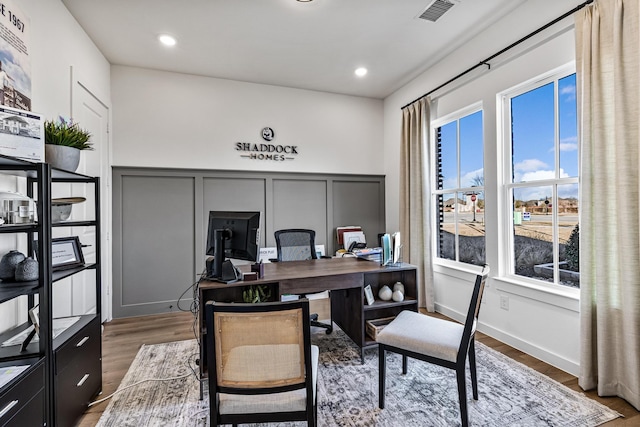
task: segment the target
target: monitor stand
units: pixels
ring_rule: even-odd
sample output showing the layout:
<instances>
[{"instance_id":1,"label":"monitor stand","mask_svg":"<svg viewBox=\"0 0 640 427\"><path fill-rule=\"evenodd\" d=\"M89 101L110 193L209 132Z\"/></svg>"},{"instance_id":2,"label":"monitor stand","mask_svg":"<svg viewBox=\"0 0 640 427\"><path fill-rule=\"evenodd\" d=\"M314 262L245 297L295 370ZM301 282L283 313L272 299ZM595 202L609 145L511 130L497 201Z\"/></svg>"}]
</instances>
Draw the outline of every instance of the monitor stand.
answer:
<instances>
[{"instance_id":1,"label":"monitor stand","mask_svg":"<svg viewBox=\"0 0 640 427\"><path fill-rule=\"evenodd\" d=\"M207 259L207 277L209 280L216 281L224 283L233 283L239 281L239 272L235 267L230 260L223 260L220 274L216 274L219 272L215 272L215 265L214 258Z\"/></svg>"}]
</instances>

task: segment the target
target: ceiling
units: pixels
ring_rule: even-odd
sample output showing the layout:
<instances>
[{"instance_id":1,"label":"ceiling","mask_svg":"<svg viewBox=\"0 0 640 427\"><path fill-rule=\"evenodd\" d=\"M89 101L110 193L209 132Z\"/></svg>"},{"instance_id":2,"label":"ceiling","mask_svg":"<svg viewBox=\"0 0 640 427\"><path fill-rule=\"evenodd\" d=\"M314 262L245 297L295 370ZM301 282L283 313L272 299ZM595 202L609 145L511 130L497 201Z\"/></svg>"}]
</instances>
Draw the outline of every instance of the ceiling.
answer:
<instances>
[{"instance_id":1,"label":"ceiling","mask_svg":"<svg viewBox=\"0 0 640 427\"><path fill-rule=\"evenodd\" d=\"M420 18L420 14L435 0L317 0L307 3L290 0L191 0L184 2L168 0L61 0L111 64L124 65L265 84L376 98L386 97L518 6L527 0L450 0L455 5L434 23ZM160 33L172 34L178 41L171 49L159 44L157 38ZM364 78L356 78L353 70L364 66L370 71Z\"/></svg>"}]
</instances>

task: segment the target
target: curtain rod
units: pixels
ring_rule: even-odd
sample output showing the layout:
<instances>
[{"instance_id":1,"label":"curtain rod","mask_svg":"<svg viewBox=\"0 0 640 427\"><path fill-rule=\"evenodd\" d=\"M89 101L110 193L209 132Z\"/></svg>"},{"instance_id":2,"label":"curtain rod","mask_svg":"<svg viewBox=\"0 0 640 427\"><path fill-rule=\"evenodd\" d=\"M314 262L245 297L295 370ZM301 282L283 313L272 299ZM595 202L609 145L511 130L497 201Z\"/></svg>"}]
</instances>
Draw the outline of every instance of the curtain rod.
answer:
<instances>
[{"instance_id":1,"label":"curtain rod","mask_svg":"<svg viewBox=\"0 0 640 427\"><path fill-rule=\"evenodd\" d=\"M417 98L403 106L401 110L409 106L419 100L450 84L451 83L479 67L485 65L490 68L490 64L487 62L493 59L534 36L548 28L592 3L595 0L586 0L585 2L548 23L523 37L515 42L464 71L442 84Z\"/></svg>"}]
</instances>

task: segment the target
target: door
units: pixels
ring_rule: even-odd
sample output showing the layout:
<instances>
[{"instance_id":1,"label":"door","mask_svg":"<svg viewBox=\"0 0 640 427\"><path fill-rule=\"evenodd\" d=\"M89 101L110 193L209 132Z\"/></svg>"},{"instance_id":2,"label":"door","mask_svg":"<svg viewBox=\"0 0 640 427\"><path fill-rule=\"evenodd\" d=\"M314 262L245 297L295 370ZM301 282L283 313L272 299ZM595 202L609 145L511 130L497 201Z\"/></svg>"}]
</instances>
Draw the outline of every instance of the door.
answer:
<instances>
[{"instance_id":1,"label":"door","mask_svg":"<svg viewBox=\"0 0 640 427\"><path fill-rule=\"evenodd\" d=\"M109 320L111 316L111 273L109 255L111 250L110 245L109 233L111 221L110 210L110 167L109 108L90 90L86 87L81 78L72 68L72 119L91 133L92 150L84 150L81 155L81 159L77 172L89 176L100 176L100 183L101 229L98 234L101 244L102 321ZM73 314L82 314L91 311L95 306L95 282L86 283L83 274L73 278L72 303ZM94 218L94 198L90 185L82 184L72 184L72 191L74 196L86 197L87 201L73 207L79 210L77 218ZM96 231L94 227L81 227L71 232L79 236L82 243L86 245L83 249L86 262L95 262L96 253L95 248ZM92 274L86 274L86 281L90 278Z\"/></svg>"}]
</instances>

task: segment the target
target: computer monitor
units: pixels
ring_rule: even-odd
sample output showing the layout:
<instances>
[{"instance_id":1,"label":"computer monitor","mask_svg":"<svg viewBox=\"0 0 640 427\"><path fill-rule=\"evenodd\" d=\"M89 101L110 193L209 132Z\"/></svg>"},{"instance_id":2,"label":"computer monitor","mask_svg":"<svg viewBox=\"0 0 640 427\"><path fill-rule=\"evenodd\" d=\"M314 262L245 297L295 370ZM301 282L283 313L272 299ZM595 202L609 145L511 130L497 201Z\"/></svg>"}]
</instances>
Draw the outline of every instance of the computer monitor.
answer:
<instances>
[{"instance_id":1,"label":"computer monitor","mask_svg":"<svg viewBox=\"0 0 640 427\"><path fill-rule=\"evenodd\" d=\"M238 279L236 270L227 258L246 260L256 262L259 257L259 238L260 212L209 211L209 215L207 239L206 254L213 256L213 262L207 262L207 275L211 279L227 282L232 282Z\"/></svg>"}]
</instances>

